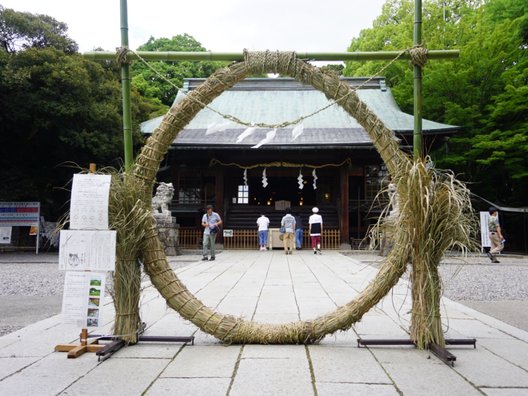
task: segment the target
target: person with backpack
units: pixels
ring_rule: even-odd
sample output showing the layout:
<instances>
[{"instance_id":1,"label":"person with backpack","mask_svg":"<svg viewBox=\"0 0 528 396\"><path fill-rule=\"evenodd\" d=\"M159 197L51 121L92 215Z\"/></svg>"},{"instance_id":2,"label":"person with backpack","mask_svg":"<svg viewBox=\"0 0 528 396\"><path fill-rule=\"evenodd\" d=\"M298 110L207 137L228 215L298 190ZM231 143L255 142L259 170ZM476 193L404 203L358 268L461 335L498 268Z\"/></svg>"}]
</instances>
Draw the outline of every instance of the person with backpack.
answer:
<instances>
[{"instance_id":1,"label":"person with backpack","mask_svg":"<svg viewBox=\"0 0 528 396\"><path fill-rule=\"evenodd\" d=\"M285 253L286 255L293 254L294 246L295 222L295 218L292 216L290 207L286 211L286 215L282 218L281 223L281 227L283 231L283 241Z\"/></svg>"}]
</instances>

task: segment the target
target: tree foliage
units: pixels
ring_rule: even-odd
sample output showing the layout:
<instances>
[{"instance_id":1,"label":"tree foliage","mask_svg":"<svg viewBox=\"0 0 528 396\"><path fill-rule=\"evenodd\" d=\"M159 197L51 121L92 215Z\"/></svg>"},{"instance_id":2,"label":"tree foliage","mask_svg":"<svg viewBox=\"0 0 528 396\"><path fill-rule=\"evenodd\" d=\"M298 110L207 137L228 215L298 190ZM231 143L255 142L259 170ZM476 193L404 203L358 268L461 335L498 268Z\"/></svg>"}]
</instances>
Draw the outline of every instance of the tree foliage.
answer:
<instances>
[{"instance_id":1,"label":"tree foliage","mask_svg":"<svg viewBox=\"0 0 528 396\"><path fill-rule=\"evenodd\" d=\"M52 47L63 51L66 53L73 53L77 51L78 47L76 43L66 35L67 27L65 23L59 22L50 16L39 14L33 14L25 12L18 12L11 9L6 9L0 5L0 47L5 51L11 53L21 49L34 48L43 48Z\"/></svg>"},{"instance_id":2,"label":"tree foliage","mask_svg":"<svg viewBox=\"0 0 528 396\"><path fill-rule=\"evenodd\" d=\"M182 88L184 78L202 78L207 77L213 73L217 68L221 67L225 64L221 62L165 61L149 62L149 66L156 70L154 71L142 62L136 62L132 67L133 76L132 83L136 88L144 97L152 99L166 106L171 106L178 91L177 87ZM203 52L207 50L196 40L191 36L187 34L173 36L171 39L165 38L160 38L156 39L152 37L144 44L138 48L138 51L176 51ZM165 78L161 78L157 73L161 74ZM165 79L169 80L172 84L168 83Z\"/></svg>"},{"instance_id":3,"label":"tree foliage","mask_svg":"<svg viewBox=\"0 0 528 396\"><path fill-rule=\"evenodd\" d=\"M452 0L446 1L430 0L424 2L423 19L423 44L430 49L461 49L460 59L447 61L430 61L423 70L423 116L437 121L461 126L461 132L451 139L447 149L432 154L439 167L450 167L472 184L472 190L488 199L513 205L526 205L528 178L528 88L528 3L515 0ZM381 15L374 22L372 28L363 30L358 38L351 41L350 51L399 50L412 47L413 15L413 0L387 0ZM394 62L386 69L385 74L397 100L405 111L412 112L413 71L407 62ZM385 64L378 62L348 62L344 75L375 75Z\"/></svg>"},{"instance_id":4,"label":"tree foliage","mask_svg":"<svg viewBox=\"0 0 528 396\"><path fill-rule=\"evenodd\" d=\"M68 209L60 206L68 199L66 193L61 193L61 188L67 184L75 170L65 166L66 162L86 168L91 161L103 166L110 165L119 166L122 150L122 111L118 69L111 64L92 62L75 53L65 52L62 43L56 47L48 43L56 42L60 43L73 42L65 35L62 40L49 39L44 32L39 45L24 45L19 47L9 40L6 44L9 51L0 49L0 133L3 143L0 147L0 200L37 200L42 202L44 214L56 217ZM143 121L153 109L134 92L133 109L135 143L141 142L137 120ZM8 26L14 37L21 37L22 33L17 31L18 25L14 24Z\"/></svg>"}]
</instances>

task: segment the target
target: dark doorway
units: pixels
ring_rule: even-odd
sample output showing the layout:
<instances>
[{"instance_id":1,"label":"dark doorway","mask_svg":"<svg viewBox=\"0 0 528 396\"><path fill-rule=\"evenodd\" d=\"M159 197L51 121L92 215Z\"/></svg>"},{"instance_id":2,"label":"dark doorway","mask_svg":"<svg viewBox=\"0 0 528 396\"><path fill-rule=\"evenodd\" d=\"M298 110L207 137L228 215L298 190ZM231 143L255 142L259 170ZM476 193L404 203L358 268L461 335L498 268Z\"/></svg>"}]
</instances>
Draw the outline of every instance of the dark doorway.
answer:
<instances>
[{"instance_id":1,"label":"dark doorway","mask_svg":"<svg viewBox=\"0 0 528 396\"><path fill-rule=\"evenodd\" d=\"M316 194L309 182L305 180L303 184L304 186L302 190L298 188L298 182L296 177L278 177L268 178L268 185L264 188L262 184L262 178L251 177L248 181L249 189L249 204L254 205L274 205L275 201L283 200L290 201L292 206L311 206L316 205Z\"/></svg>"}]
</instances>

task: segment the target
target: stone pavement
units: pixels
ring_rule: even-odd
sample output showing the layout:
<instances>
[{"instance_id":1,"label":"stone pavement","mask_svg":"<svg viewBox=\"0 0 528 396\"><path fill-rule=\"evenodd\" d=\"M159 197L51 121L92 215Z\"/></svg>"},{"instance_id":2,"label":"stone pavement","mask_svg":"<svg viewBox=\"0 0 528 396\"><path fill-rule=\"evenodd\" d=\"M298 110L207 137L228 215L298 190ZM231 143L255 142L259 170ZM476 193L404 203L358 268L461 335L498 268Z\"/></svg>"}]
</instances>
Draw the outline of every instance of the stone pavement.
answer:
<instances>
[{"instance_id":1,"label":"stone pavement","mask_svg":"<svg viewBox=\"0 0 528 396\"><path fill-rule=\"evenodd\" d=\"M390 294L348 331L328 336L317 345L268 346L264 345L223 345L169 309L156 290L146 282L142 298L141 317L147 324L146 335L196 336L195 345L142 343L123 349L104 362L98 362L95 354L86 354L76 359L67 359L65 353L53 352L55 344L78 341L79 328L62 323L59 315L41 321L0 338L0 395L203 395L496 395L528 395L528 333L447 299L443 300L443 320L447 338L477 338L477 348L462 346L449 348L457 358L454 367L446 365L429 352L409 347L381 347L357 348L357 338L408 338L411 300L408 282L402 279ZM259 321L277 323L313 318L353 299L371 280L377 269L354 258L328 251L318 257L304 250L287 257L282 251L264 252L222 252L215 262L195 262L176 271L189 289L208 305L220 311ZM113 308L110 304L105 307L106 326L97 333L110 332Z\"/></svg>"}]
</instances>

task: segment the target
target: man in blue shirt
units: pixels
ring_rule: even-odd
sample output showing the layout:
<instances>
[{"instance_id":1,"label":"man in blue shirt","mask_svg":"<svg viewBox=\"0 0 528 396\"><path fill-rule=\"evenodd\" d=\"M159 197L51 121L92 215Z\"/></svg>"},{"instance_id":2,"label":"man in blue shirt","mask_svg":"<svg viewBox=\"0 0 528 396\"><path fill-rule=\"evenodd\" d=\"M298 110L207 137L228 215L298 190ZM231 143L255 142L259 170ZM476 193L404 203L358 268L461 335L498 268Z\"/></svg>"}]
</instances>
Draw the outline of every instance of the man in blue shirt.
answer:
<instances>
[{"instance_id":1,"label":"man in blue shirt","mask_svg":"<svg viewBox=\"0 0 528 396\"><path fill-rule=\"evenodd\" d=\"M208 255L208 250L210 250L210 260L213 261L215 260L215 249L216 237L219 230L219 226L222 226L222 221L218 213L214 212L212 205L207 205L206 209L206 213L202 216L202 226L204 227L203 242L203 256L202 261L206 261L209 260Z\"/></svg>"}]
</instances>

